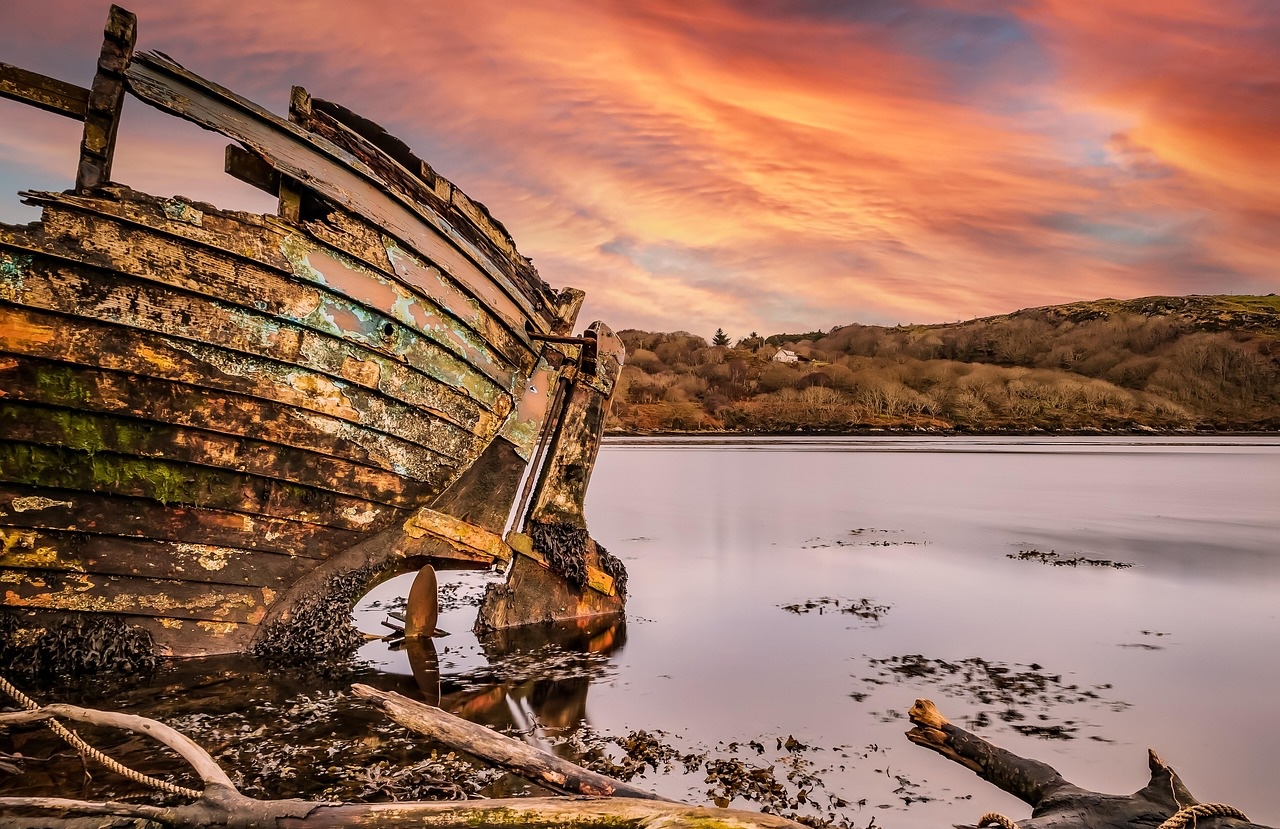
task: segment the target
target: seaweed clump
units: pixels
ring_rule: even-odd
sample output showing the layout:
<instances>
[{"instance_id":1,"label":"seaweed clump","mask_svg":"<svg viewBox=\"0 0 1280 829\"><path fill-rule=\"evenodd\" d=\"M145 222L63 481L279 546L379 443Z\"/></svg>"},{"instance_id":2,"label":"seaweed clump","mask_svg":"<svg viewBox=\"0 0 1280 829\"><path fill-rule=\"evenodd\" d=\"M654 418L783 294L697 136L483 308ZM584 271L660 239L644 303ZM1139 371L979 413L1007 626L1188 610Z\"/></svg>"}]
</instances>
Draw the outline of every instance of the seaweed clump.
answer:
<instances>
[{"instance_id":1,"label":"seaweed clump","mask_svg":"<svg viewBox=\"0 0 1280 829\"><path fill-rule=\"evenodd\" d=\"M535 521L530 523L529 532L534 548L543 554L550 569L562 577L571 585L580 590L588 585L587 561L592 541L587 530L569 524ZM625 595L628 575L622 562L601 545L594 543L600 570L611 577L619 594Z\"/></svg>"},{"instance_id":2,"label":"seaweed clump","mask_svg":"<svg viewBox=\"0 0 1280 829\"><path fill-rule=\"evenodd\" d=\"M35 628L26 628L14 613L0 613L0 664L7 665L7 672L43 679L105 673L150 674L158 663L151 634L146 629L105 614L82 614Z\"/></svg>"},{"instance_id":3,"label":"seaweed clump","mask_svg":"<svg viewBox=\"0 0 1280 829\"><path fill-rule=\"evenodd\" d=\"M563 523L534 521L530 523L530 535L535 549L543 554L551 570L561 576L574 587L583 588L587 583L586 559L589 537L587 530Z\"/></svg>"},{"instance_id":4,"label":"seaweed clump","mask_svg":"<svg viewBox=\"0 0 1280 829\"><path fill-rule=\"evenodd\" d=\"M622 561L597 542L596 549L599 560L600 569L613 579L615 588L619 594L625 596L627 592L628 573Z\"/></svg>"},{"instance_id":5,"label":"seaweed clump","mask_svg":"<svg viewBox=\"0 0 1280 829\"><path fill-rule=\"evenodd\" d=\"M298 601L286 619L276 619L260 634L249 650L252 655L284 664L305 664L314 662L317 656L337 656L350 654L365 642L364 636L350 623L351 610L380 568L371 564L360 568L330 575L321 587Z\"/></svg>"}]
</instances>

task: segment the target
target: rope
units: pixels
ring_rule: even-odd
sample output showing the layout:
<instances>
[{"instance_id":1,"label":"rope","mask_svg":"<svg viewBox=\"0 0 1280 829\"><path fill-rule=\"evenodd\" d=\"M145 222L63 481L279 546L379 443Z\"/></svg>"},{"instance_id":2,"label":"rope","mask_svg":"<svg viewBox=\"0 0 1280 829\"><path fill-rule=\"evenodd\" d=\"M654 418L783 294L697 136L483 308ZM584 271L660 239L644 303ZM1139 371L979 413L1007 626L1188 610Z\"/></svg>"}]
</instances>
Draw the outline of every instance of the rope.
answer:
<instances>
[{"instance_id":1,"label":"rope","mask_svg":"<svg viewBox=\"0 0 1280 829\"><path fill-rule=\"evenodd\" d=\"M1162 823L1157 829L1183 829L1190 823L1193 827L1199 817L1232 817L1246 822L1250 819L1241 811L1227 804L1214 803L1195 805L1183 808ZM977 827L998 826L1004 829L1018 829L1017 824L1006 816L994 812L985 814L978 820Z\"/></svg>"},{"instance_id":2,"label":"rope","mask_svg":"<svg viewBox=\"0 0 1280 829\"><path fill-rule=\"evenodd\" d=\"M1232 817L1246 822L1250 819L1239 810L1227 804L1215 803L1204 803L1183 808L1160 825L1157 829L1183 829L1189 822L1194 826L1198 817Z\"/></svg>"},{"instance_id":3,"label":"rope","mask_svg":"<svg viewBox=\"0 0 1280 829\"><path fill-rule=\"evenodd\" d=\"M121 764L87 743L75 733L54 719L49 719L45 721L47 727L77 750L82 756L92 759L112 771L138 783L170 793L193 798L202 797L202 792L146 775ZM36 711L42 707L0 675L0 688L27 710Z\"/></svg>"}]
</instances>

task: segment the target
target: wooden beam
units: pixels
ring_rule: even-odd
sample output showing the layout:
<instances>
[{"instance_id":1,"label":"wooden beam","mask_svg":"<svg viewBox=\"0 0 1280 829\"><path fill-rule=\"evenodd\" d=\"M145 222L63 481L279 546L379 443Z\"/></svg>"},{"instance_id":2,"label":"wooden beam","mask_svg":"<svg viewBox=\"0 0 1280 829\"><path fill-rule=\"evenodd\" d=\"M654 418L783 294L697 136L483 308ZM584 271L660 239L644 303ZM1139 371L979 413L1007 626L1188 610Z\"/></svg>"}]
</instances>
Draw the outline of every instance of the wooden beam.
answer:
<instances>
[{"instance_id":1,"label":"wooden beam","mask_svg":"<svg viewBox=\"0 0 1280 829\"><path fill-rule=\"evenodd\" d=\"M462 235L444 217L395 191L362 161L323 138L312 135L298 125L282 119L157 54L143 53L127 68L130 91L142 101L237 140L272 164L283 176L297 181L319 196L358 215L421 255L506 324L513 335L533 351L525 332L526 319L544 333L551 329L550 313L540 301L523 293L493 260Z\"/></svg>"},{"instance_id":2,"label":"wooden beam","mask_svg":"<svg viewBox=\"0 0 1280 829\"><path fill-rule=\"evenodd\" d=\"M281 178L278 172L268 163L237 145L232 144L225 147L224 172L252 186L272 195L276 195L279 191Z\"/></svg>"},{"instance_id":3,"label":"wooden beam","mask_svg":"<svg viewBox=\"0 0 1280 829\"><path fill-rule=\"evenodd\" d=\"M79 120L84 120L90 94L88 89L4 63L0 63L0 96L28 104L43 110Z\"/></svg>"},{"instance_id":4,"label":"wooden beam","mask_svg":"<svg viewBox=\"0 0 1280 829\"><path fill-rule=\"evenodd\" d=\"M101 186L110 180L116 138L125 92L124 73L132 58L136 36L136 16L112 4L104 31L104 37L96 74L88 95L79 165L77 173L76 190L83 193Z\"/></svg>"},{"instance_id":5,"label":"wooden beam","mask_svg":"<svg viewBox=\"0 0 1280 829\"><path fill-rule=\"evenodd\" d=\"M658 801L666 800L654 793L582 768L545 751L433 707L390 691L383 691L364 684L354 684L351 689L354 696L369 703L401 725L457 751L462 751L512 771L519 776L553 791L567 794Z\"/></svg>"},{"instance_id":6,"label":"wooden beam","mask_svg":"<svg viewBox=\"0 0 1280 829\"><path fill-rule=\"evenodd\" d=\"M430 537L444 542L467 559L490 563L510 561L512 551L499 535L461 519L423 507L405 521L404 530L412 539Z\"/></svg>"}]
</instances>

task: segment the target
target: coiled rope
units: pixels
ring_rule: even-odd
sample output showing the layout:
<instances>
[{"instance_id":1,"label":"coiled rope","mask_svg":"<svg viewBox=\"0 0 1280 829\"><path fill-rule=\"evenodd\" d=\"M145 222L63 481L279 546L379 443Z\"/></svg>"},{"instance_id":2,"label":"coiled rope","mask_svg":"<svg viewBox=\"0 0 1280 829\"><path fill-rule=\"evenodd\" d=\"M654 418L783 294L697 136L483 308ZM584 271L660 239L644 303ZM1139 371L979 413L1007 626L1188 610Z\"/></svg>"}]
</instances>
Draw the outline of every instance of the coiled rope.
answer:
<instances>
[{"instance_id":1,"label":"coiled rope","mask_svg":"<svg viewBox=\"0 0 1280 829\"><path fill-rule=\"evenodd\" d=\"M54 719L49 719L45 721L47 727L77 750L80 754L133 781L159 790L192 798L202 797L202 792L146 775L121 764L87 743L75 733ZM31 711L38 711L42 707L0 675L0 688L24 708Z\"/></svg>"},{"instance_id":2,"label":"coiled rope","mask_svg":"<svg viewBox=\"0 0 1280 829\"><path fill-rule=\"evenodd\" d=\"M1250 821L1248 817L1241 811L1227 804L1215 803L1205 803L1182 808L1174 815L1162 823L1158 829L1182 829L1190 822L1193 826L1199 817L1230 817L1245 821Z\"/></svg>"},{"instance_id":3,"label":"coiled rope","mask_svg":"<svg viewBox=\"0 0 1280 829\"><path fill-rule=\"evenodd\" d=\"M1189 823L1194 826L1199 817L1230 817L1249 822L1248 817L1238 809L1227 804L1215 803L1205 803L1182 808L1176 813L1161 824L1157 829L1184 829ZM994 812L985 814L978 820L977 827L998 826L1004 829L1018 829L1017 824L1006 816Z\"/></svg>"}]
</instances>

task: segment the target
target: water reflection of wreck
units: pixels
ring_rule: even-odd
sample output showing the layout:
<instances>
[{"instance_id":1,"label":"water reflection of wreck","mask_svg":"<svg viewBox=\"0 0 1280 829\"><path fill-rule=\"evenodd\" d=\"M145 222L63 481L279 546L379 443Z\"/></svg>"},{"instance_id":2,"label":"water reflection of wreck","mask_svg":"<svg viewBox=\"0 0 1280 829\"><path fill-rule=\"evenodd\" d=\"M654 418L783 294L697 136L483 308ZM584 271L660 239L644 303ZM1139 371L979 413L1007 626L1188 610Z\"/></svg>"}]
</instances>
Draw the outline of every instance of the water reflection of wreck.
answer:
<instances>
[{"instance_id":1,"label":"water reflection of wreck","mask_svg":"<svg viewBox=\"0 0 1280 829\"><path fill-rule=\"evenodd\" d=\"M625 572L587 537L581 505L624 349L601 322L571 337L583 293L550 288L490 214L373 122L295 87L286 121L157 53L134 54L135 18L113 6L95 78L87 89L0 63L0 95L84 122L84 133L74 191L23 193L23 202L43 208L41 222L0 228L0 590L0 651L24 664L79 637L89 663L105 657L92 643L109 639L123 660L130 641L146 654L308 653L353 643L347 615L354 600L378 580L424 567L485 567L510 561L509 582L486 599L480 622L492 627L617 611ZM225 168L234 177L279 197L278 215L248 215L185 200L144 195L109 180L124 95L229 138Z\"/></svg>"},{"instance_id":2,"label":"water reflection of wreck","mask_svg":"<svg viewBox=\"0 0 1280 829\"><path fill-rule=\"evenodd\" d=\"M484 632L479 640L490 665L483 673L448 678L438 706L470 721L485 724L507 733L515 731L528 735L537 742L588 722L586 703L589 686L607 670L608 659L626 644L626 626L622 619L598 617L579 621L527 626Z\"/></svg>"}]
</instances>

